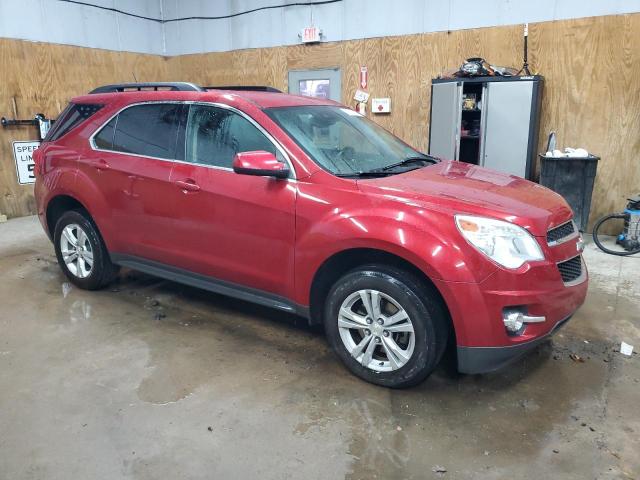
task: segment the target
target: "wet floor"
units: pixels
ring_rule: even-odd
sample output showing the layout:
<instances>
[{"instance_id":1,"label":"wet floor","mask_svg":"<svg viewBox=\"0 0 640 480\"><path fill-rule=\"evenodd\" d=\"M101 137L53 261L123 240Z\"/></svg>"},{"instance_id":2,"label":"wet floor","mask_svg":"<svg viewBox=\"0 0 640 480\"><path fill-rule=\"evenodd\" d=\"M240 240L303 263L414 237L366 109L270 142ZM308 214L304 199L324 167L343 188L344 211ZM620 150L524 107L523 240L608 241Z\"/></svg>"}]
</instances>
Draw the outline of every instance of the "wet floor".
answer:
<instances>
[{"instance_id":1,"label":"wet floor","mask_svg":"<svg viewBox=\"0 0 640 480\"><path fill-rule=\"evenodd\" d=\"M605 256L589 244L585 255L592 277L587 303L554 339L503 372L482 376L458 376L448 361L417 389L394 391L366 384L348 373L328 349L321 330L310 329L301 319L126 270L116 283L101 292L85 292L69 285L57 267L52 248L34 217L0 223L0 479L156 479L160 478L365 479L640 478L640 356L624 357L618 350L622 339L640 349L640 259Z\"/></svg>"}]
</instances>

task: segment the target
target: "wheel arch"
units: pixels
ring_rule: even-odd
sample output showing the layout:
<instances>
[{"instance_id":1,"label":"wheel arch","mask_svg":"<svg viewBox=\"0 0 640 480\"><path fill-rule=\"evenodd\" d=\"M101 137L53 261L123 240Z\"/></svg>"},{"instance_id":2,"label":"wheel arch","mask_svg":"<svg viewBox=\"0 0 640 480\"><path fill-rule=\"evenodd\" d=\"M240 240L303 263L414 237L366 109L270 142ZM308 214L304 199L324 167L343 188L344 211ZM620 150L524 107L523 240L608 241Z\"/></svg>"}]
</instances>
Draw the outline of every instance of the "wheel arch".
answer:
<instances>
[{"instance_id":1,"label":"wheel arch","mask_svg":"<svg viewBox=\"0 0 640 480\"><path fill-rule=\"evenodd\" d=\"M89 212L85 205L76 198L67 194L59 194L50 199L46 208L46 219L47 233L51 239L53 236L57 220L66 212L72 210L82 210L90 216Z\"/></svg>"},{"instance_id":2,"label":"wheel arch","mask_svg":"<svg viewBox=\"0 0 640 480\"><path fill-rule=\"evenodd\" d=\"M311 283L310 292L309 319L311 324L322 324L322 307L332 286L338 279L351 270L360 266L374 263L399 269L410 273L420 281L424 287L434 292L439 299L451 331L455 334L455 328L447 305L443 296L433 281L419 268L408 260L397 255L383 250L368 248L352 248L335 253L324 261L316 272Z\"/></svg>"}]
</instances>

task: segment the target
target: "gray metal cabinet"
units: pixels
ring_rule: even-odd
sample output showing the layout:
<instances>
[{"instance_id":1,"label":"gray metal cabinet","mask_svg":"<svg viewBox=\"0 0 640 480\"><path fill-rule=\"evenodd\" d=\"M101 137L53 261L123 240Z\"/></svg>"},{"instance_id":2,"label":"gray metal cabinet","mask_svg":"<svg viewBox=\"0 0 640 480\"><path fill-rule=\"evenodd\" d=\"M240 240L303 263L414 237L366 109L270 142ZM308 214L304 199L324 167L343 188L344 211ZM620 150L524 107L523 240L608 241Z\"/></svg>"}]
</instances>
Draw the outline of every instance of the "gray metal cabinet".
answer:
<instances>
[{"instance_id":1,"label":"gray metal cabinet","mask_svg":"<svg viewBox=\"0 0 640 480\"><path fill-rule=\"evenodd\" d=\"M437 156L450 159L457 159L460 139L460 132L462 92L462 82L446 82L432 85L432 118L437 118L438 122L432 122L430 128L430 143L429 141L430 152L438 152Z\"/></svg>"},{"instance_id":2,"label":"gray metal cabinet","mask_svg":"<svg viewBox=\"0 0 640 480\"><path fill-rule=\"evenodd\" d=\"M468 162L503 172L531 179L534 173L535 156L537 148L541 97L543 78L539 76L521 77L483 77L433 80L430 128L429 153L438 157Z\"/></svg>"}]
</instances>

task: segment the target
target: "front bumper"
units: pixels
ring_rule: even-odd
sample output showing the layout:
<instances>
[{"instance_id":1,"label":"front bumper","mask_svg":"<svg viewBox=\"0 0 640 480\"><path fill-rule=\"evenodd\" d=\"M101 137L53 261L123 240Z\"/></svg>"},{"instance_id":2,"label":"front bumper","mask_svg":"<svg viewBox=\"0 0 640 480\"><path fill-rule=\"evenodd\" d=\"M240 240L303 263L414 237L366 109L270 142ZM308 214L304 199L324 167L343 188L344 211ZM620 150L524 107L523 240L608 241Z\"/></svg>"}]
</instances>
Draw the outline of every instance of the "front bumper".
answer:
<instances>
[{"instance_id":1,"label":"front bumper","mask_svg":"<svg viewBox=\"0 0 640 480\"><path fill-rule=\"evenodd\" d=\"M560 329L565 324L569 321L572 315L556 323L554 327L546 334L524 343L509 346L495 347L474 347L458 346L457 350L458 372L466 374L476 374L489 373L498 370L522 357L548 338Z\"/></svg>"},{"instance_id":2,"label":"front bumper","mask_svg":"<svg viewBox=\"0 0 640 480\"><path fill-rule=\"evenodd\" d=\"M582 274L575 280L564 282L558 264L573 258L582 253L577 237L575 241L570 241L550 247L542 244L545 251L545 260L527 263L515 271L500 268L479 283L456 282L440 280L434 282L441 293L448 307L455 331L459 371L463 373L484 373L496 370L523 355L550 336L573 315L586 299L588 287L588 275L586 266L581 258ZM513 309L543 320L525 324L523 330L516 335L506 331L503 319L505 312Z\"/></svg>"}]
</instances>

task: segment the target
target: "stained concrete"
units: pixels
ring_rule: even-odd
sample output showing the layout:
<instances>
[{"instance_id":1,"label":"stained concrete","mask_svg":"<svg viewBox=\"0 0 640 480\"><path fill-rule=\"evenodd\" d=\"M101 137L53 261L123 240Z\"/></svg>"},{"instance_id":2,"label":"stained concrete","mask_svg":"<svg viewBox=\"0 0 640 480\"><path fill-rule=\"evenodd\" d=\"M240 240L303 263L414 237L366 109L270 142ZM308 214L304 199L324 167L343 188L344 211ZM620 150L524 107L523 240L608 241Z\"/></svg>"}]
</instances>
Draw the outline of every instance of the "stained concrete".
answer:
<instances>
[{"instance_id":1,"label":"stained concrete","mask_svg":"<svg viewBox=\"0 0 640 480\"><path fill-rule=\"evenodd\" d=\"M588 244L585 256L592 276L587 303L555 338L518 363L499 373L481 376L458 376L447 362L417 389L394 391L369 385L348 374L329 350L321 333L294 317L133 272L125 272L111 287L99 292L82 291L67 283L55 262L53 250L34 217L0 224L0 479L224 479L228 478L295 479L556 478L579 479L640 478L640 366L638 354L627 358L618 352L621 339L640 349L640 258L609 257Z\"/></svg>"}]
</instances>

